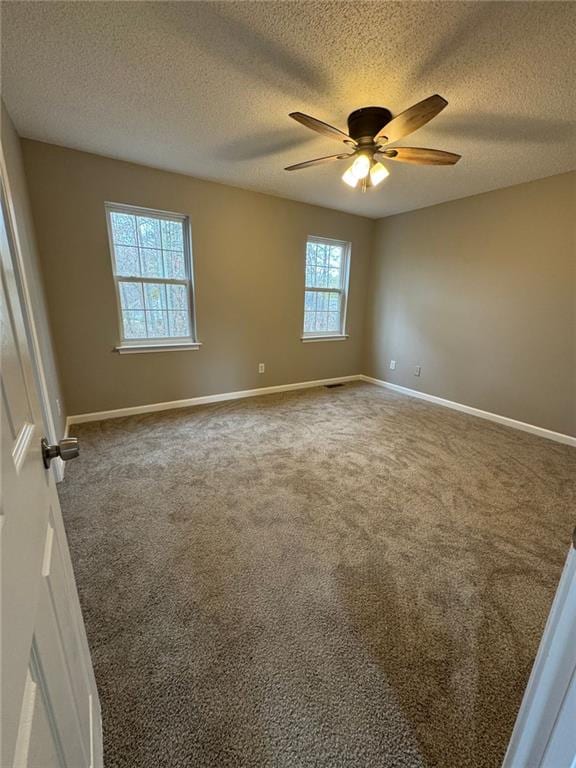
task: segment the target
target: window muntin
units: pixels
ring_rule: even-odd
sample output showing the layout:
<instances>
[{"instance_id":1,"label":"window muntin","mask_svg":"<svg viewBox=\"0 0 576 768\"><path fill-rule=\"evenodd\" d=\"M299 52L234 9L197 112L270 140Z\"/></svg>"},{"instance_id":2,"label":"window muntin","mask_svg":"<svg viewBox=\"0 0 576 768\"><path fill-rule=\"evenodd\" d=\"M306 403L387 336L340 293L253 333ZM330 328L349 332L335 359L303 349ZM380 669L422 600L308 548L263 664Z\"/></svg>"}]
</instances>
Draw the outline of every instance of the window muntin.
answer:
<instances>
[{"instance_id":1,"label":"window muntin","mask_svg":"<svg viewBox=\"0 0 576 768\"><path fill-rule=\"evenodd\" d=\"M345 333L346 310L349 268L350 242L313 237L308 237L306 248L304 323L303 337L330 336L339 336Z\"/></svg>"},{"instance_id":2,"label":"window muntin","mask_svg":"<svg viewBox=\"0 0 576 768\"><path fill-rule=\"evenodd\" d=\"M122 342L130 345L195 342L193 306L192 272L188 218L182 215L159 212L127 206L108 204L106 208L114 274L117 291Z\"/></svg>"}]
</instances>

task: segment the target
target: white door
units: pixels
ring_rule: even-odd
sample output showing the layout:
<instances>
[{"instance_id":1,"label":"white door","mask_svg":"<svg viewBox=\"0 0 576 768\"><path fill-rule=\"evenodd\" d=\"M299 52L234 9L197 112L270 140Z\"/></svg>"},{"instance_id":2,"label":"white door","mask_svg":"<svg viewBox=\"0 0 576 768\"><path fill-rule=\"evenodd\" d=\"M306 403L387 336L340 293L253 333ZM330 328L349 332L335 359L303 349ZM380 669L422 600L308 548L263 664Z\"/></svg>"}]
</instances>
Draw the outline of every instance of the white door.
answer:
<instances>
[{"instance_id":1,"label":"white door","mask_svg":"<svg viewBox=\"0 0 576 768\"><path fill-rule=\"evenodd\" d=\"M44 430L27 332L29 319L22 299L23 282L8 209L5 181L2 177L0 226L1 284L1 462L2 499L0 515L1 563L1 724L0 765L4 768L96 768L102 765L101 729L99 703L52 470L44 469L40 445Z\"/></svg>"},{"instance_id":2,"label":"white door","mask_svg":"<svg viewBox=\"0 0 576 768\"><path fill-rule=\"evenodd\" d=\"M539 648L503 764L503 768L576 768L576 528L574 534L574 546L570 549Z\"/></svg>"}]
</instances>

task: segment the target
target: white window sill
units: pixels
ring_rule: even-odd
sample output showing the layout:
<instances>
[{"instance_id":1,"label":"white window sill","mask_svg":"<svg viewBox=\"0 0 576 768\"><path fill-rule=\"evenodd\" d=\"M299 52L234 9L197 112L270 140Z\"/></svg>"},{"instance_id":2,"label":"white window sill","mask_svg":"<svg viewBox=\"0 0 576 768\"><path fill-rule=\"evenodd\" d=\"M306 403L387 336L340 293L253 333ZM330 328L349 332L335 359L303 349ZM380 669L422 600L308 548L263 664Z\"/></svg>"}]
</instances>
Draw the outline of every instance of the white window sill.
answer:
<instances>
[{"instance_id":1,"label":"white window sill","mask_svg":"<svg viewBox=\"0 0 576 768\"><path fill-rule=\"evenodd\" d=\"M184 342L186 343L172 344L151 344L129 345L122 345L115 347L115 351L121 354L148 353L155 352L180 351L198 350L201 346L201 342Z\"/></svg>"},{"instance_id":2,"label":"white window sill","mask_svg":"<svg viewBox=\"0 0 576 768\"><path fill-rule=\"evenodd\" d=\"M340 334L330 335L306 335L301 337L301 341L306 343L309 342L336 341L343 341L348 339L348 334Z\"/></svg>"}]
</instances>

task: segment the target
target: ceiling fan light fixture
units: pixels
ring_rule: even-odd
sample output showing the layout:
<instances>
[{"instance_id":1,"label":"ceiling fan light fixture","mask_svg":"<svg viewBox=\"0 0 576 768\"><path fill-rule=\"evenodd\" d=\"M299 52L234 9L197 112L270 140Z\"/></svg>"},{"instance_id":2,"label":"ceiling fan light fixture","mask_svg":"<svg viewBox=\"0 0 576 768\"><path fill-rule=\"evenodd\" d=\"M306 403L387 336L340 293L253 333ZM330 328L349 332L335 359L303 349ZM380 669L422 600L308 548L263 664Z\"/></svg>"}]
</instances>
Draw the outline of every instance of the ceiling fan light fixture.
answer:
<instances>
[{"instance_id":1,"label":"ceiling fan light fixture","mask_svg":"<svg viewBox=\"0 0 576 768\"><path fill-rule=\"evenodd\" d=\"M389 176L389 172L387 168L380 162L376 162L372 166L370 170L370 178L372 186L376 186Z\"/></svg>"},{"instance_id":2,"label":"ceiling fan light fixture","mask_svg":"<svg viewBox=\"0 0 576 768\"><path fill-rule=\"evenodd\" d=\"M353 175L354 175L358 181L367 177L370 171L371 165L371 161L369 157L365 154L359 154L353 163L350 169Z\"/></svg>"},{"instance_id":3,"label":"ceiling fan light fixture","mask_svg":"<svg viewBox=\"0 0 576 768\"><path fill-rule=\"evenodd\" d=\"M349 186L355 189L359 182L359 180L353 172L351 167L349 167L342 176L342 180Z\"/></svg>"}]
</instances>

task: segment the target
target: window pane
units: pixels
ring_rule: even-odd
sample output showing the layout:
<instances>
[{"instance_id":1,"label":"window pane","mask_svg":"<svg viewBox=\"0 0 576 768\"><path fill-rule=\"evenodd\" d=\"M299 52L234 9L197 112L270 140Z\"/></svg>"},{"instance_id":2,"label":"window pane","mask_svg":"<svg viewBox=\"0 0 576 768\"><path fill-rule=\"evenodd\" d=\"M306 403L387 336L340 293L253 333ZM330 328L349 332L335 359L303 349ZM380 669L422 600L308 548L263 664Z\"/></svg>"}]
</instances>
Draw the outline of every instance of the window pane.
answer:
<instances>
[{"instance_id":1,"label":"window pane","mask_svg":"<svg viewBox=\"0 0 576 768\"><path fill-rule=\"evenodd\" d=\"M164 251L164 261L165 275L167 278L186 279L186 270L183 252L168 251Z\"/></svg>"},{"instance_id":2,"label":"window pane","mask_svg":"<svg viewBox=\"0 0 576 768\"><path fill-rule=\"evenodd\" d=\"M307 290L305 296L304 333L339 333L342 331L341 324L341 297L340 292L313 291Z\"/></svg>"},{"instance_id":3,"label":"window pane","mask_svg":"<svg viewBox=\"0 0 576 768\"><path fill-rule=\"evenodd\" d=\"M168 337L168 330L167 313L163 311L146 311L146 319L149 337L153 338Z\"/></svg>"},{"instance_id":4,"label":"window pane","mask_svg":"<svg viewBox=\"0 0 576 768\"><path fill-rule=\"evenodd\" d=\"M120 282L120 296L122 309L129 310L143 309L144 307L142 291L142 284L133 282Z\"/></svg>"},{"instance_id":5,"label":"window pane","mask_svg":"<svg viewBox=\"0 0 576 768\"><path fill-rule=\"evenodd\" d=\"M307 278L306 283L307 287L328 287L328 270L323 267L310 267L307 271Z\"/></svg>"},{"instance_id":6,"label":"window pane","mask_svg":"<svg viewBox=\"0 0 576 768\"><path fill-rule=\"evenodd\" d=\"M333 332L340 332L341 329L340 324L340 312L327 312L327 330Z\"/></svg>"},{"instance_id":7,"label":"window pane","mask_svg":"<svg viewBox=\"0 0 576 768\"><path fill-rule=\"evenodd\" d=\"M327 250L325 244L316 244L316 262L318 266L323 267L327 266L327 262L326 260L327 254Z\"/></svg>"},{"instance_id":8,"label":"window pane","mask_svg":"<svg viewBox=\"0 0 576 768\"><path fill-rule=\"evenodd\" d=\"M183 251L183 223L174 221L164 220L161 222L162 242L162 248L166 250Z\"/></svg>"},{"instance_id":9,"label":"window pane","mask_svg":"<svg viewBox=\"0 0 576 768\"><path fill-rule=\"evenodd\" d=\"M327 332L327 313L321 312L316 314L316 329L320 332Z\"/></svg>"},{"instance_id":10,"label":"window pane","mask_svg":"<svg viewBox=\"0 0 576 768\"><path fill-rule=\"evenodd\" d=\"M340 269L330 268L328 271L328 287L333 287L335 288L340 287L341 276Z\"/></svg>"},{"instance_id":11,"label":"window pane","mask_svg":"<svg viewBox=\"0 0 576 768\"><path fill-rule=\"evenodd\" d=\"M136 277L140 276L140 267L138 254L138 250L136 247L126 246L114 246L116 269L116 274L124 276L131 276Z\"/></svg>"},{"instance_id":12,"label":"window pane","mask_svg":"<svg viewBox=\"0 0 576 768\"><path fill-rule=\"evenodd\" d=\"M164 284L144 284L145 305L147 310L161 310L166 309L166 289Z\"/></svg>"},{"instance_id":13,"label":"window pane","mask_svg":"<svg viewBox=\"0 0 576 768\"><path fill-rule=\"evenodd\" d=\"M330 249L329 262L329 266L333 268L340 268L342 259L342 246L332 246Z\"/></svg>"},{"instance_id":14,"label":"window pane","mask_svg":"<svg viewBox=\"0 0 576 768\"><path fill-rule=\"evenodd\" d=\"M188 337L190 334L188 311L172 311L168 312L170 328L170 336L175 337Z\"/></svg>"},{"instance_id":15,"label":"window pane","mask_svg":"<svg viewBox=\"0 0 576 768\"><path fill-rule=\"evenodd\" d=\"M313 311L316 306L316 292L310 291L305 291L305 311Z\"/></svg>"},{"instance_id":16,"label":"window pane","mask_svg":"<svg viewBox=\"0 0 576 768\"><path fill-rule=\"evenodd\" d=\"M315 316L315 312L306 312L304 320L304 332L307 333L313 332L314 328Z\"/></svg>"},{"instance_id":17,"label":"window pane","mask_svg":"<svg viewBox=\"0 0 576 768\"><path fill-rule=\"evenodd\" d=\"M168 303L167 305L169 310L182 310L186 311L188 308L188 294L187 287L183 285L169 285L166 286Z\"/></svg>"},{"instance_id":18,"label":"window pane","mask_svg":"<svg viewBox=\"0 0 576 768\"><path fill-rule=\"evenodd\" d=\"M308 266L316 266L316 243L307 242L307 257L306 262Z\"/></svg>"},{"instance_id":19,"label":"window pane","mask_svg":"<svg viewBox=\"0 0 576 768\"><path fill-rule=\"evenodd\" d=\"M137 339L146 338L146 325L144 315L144 311L122 311L124 331L124 337L128 339Z\"/></svg>"},{"instance_id":20,"label":"window pane","mask_svg":"<svg viewBox=\"0 0 576 768\"><path fill-rule=\"evenodd\" d=\"M342 273L344 249L341 245L333 245L326 243L322 243L308 242L306 254L306 287L340 288L342 285L343 277Z\"/></svg>"},{"instance_id":21,"label":"window pane","mask_svg":"<svg viewBox=\"0 0 576 768\"><path fill-rule=\"evenodd\" d=\"M141 247L157 248L161 248L160 229L160 221L155 218L140 217L137 217L139 243Z\"/></svg>"},{"instance_id":22,"label":"window pane","mask_svg":"<svg viewBox=\"0 0 576 768\"><path fill-rule=\"evenodd\" d=\"M135 216L128 214L113 212L110 214L112 229L112 238L115 245L137 245L135 222Z\"/></svg>"},{"instance_id":23,"label":"window pane","mask_svg":"<svg viewBox=\"0 0 576 768\"><path fill-rule=\"evenodd\" d=\"M142 267L142 275L148 277L164 277L162 254L160 250L145 248L140 248L140 255Z\"/></svg>"}]
</instances>

